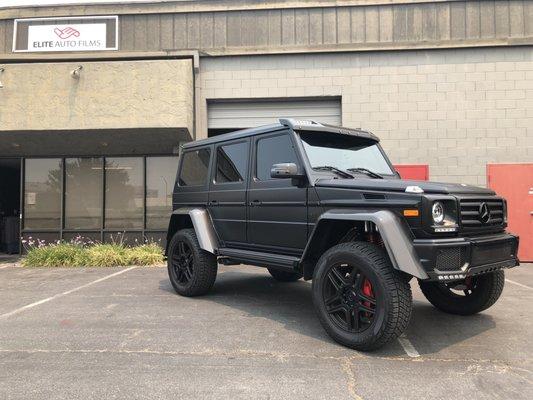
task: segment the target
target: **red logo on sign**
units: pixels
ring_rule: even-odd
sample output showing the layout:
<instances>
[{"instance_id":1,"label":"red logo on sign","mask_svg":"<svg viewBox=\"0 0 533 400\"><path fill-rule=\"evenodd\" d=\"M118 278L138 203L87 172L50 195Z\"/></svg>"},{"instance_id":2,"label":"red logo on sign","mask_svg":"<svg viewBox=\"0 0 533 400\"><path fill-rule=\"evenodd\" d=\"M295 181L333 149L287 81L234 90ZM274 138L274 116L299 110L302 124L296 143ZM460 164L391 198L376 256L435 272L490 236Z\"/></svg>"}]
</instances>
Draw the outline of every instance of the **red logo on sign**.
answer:
<instances>
[{"instance_id":1,"label":"red logo on sign","mask_svg":"<svg viewBox=\"0 0 533 400\"><path fill-rule=\"evenodd\" d=\"M67 39L73 36L75 37L79 37L81 33L77 30L71 27L67 27L63 29L55 28L54 31L57 36L62 39Z\"/></svg>"}]
</instances>

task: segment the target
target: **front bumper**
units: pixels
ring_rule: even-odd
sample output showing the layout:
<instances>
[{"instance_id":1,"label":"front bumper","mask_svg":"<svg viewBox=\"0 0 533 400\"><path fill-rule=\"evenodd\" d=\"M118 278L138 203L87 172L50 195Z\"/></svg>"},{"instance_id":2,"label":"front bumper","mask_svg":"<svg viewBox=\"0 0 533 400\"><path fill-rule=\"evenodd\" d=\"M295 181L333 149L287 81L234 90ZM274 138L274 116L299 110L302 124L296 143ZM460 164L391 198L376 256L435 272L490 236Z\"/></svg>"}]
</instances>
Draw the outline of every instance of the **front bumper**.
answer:
<instances>
[{"instance_id":1,"label":"front bumper","mask_svg":"<svg viewBox=\"0 0 533 400\"><path fill-rule=\"evenodd\" d=\"M511 268L520 264L517 257L519 238L509 233L502 233L497 235L440 239L415 239L413 244L422 265L429 276L429 280L440 281L448 281L459 280L472 276L507 268Z\"/></svg>"}]
</instances>

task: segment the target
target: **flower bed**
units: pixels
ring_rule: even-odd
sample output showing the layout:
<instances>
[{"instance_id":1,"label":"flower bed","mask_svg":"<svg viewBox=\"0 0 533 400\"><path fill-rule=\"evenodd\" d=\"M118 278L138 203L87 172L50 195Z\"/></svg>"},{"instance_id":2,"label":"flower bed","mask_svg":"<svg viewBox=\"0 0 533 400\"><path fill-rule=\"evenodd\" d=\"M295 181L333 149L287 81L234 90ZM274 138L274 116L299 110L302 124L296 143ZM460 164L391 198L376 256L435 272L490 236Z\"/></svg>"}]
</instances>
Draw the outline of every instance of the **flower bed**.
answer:
<instances>
[{"instance_id":1,"label":"flower bed","mask_svg":"<svg viewBox=\"0 0 533 400\"><path fill-rule=\"evenodd\" d=\"M41 240L30 239L24 243L27 253L22 261L22 265L28 267L106 267L136 265L155 265L164 263L163 249L156 243L148 243L132 246L127 246L122 242L103 244L78 237L69 242L60 241L48 244Z\"/></svg>"}]
</instances>

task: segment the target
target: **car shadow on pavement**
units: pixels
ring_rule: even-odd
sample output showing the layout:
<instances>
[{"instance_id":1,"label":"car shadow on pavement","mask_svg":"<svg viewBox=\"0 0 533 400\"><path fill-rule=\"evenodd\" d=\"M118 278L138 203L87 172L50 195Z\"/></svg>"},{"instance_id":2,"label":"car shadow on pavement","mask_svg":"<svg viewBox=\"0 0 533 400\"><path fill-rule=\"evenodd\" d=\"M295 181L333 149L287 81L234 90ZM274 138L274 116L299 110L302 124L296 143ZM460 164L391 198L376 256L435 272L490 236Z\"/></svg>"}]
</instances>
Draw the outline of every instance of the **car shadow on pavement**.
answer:
<instances>
[{"instance_id":1,"label":"car shadow on pavement","mask_svg":"<svg viewBox=\"0 0 533 400\"><path fill-rule=\"evenodd\" d=\"M315 312L312 300L311 283L303 281L288 283L277 282L270 275L255 272L233 271L227 269L218 275L215 285L208 295L196 298L199 301L213 302L237 309L253 317L269 319L281 324L289 330L332 345L338 345L329 337L320 324ZM469 339L495 327L495 324L491 316L482 314L466 317L451 315L441 312L425 302L415 300L413 304L413 315L406 335L421 355L428 355ZM389 357L405 357L406 353L397 342L388 345L383 348L368 354L372 356ZM169 281L164 279L160 283L160 290L175 293Z\"/></svg>"},{"instance_id":2,"label":"car shadow on pavement","mask_svg":"<svg viewBox=\"0 0 533 400\"><path fill-rule=\"evenodd\" d=\"M413 313L410 324L406 332L407 336L421 355L429 355L434 354L460 343L464 344L470 340L478 338L476 345L478 346L484 343L484 339L480 339L483 333L495 328L496 324L492 316L486 312L468 316L464 316L448 314L437 309L428 302L416 300L413 303Z\"/></svg>"}]
</instances>

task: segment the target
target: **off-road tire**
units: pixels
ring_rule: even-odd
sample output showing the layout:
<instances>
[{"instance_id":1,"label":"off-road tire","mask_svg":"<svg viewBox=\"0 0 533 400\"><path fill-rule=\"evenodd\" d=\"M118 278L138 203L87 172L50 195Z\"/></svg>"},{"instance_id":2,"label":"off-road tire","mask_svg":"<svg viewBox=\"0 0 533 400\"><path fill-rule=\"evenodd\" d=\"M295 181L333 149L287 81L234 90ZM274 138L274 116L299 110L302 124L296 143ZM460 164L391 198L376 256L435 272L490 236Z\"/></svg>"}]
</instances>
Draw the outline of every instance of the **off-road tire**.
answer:
<instances>
[{"instance_id":1,"label":"off-road tire","mask_svg":"<svg viewBox=\"0 0 533 400\"><path fill-rule=\"evenodd\" d=\"M297 281L302 278L302 274L295 272L284 271L273 268L268 267L267 269L268 271L275 280L281 282L293 282Z\"/></svg>"},{"instance_id":2,"label":"off-road tire","mask_svg":"<svg viewBox=\"0 0 533 400\"><path fill-rule=\"evenodd\" d=\"M475 287L468 296L459 295L453 292L442 283L436 282L429 282L419 281L419 285L425 297L433 306L442 311L447 313L459 315L472 315L485 310L492 306L498 299L503 291L505 280L504 271L499 270L494 272L473 277L475 280Z\"/></svg>"},{"instance_id":3,"label":"off-road tire","mask_svg":"<svg viewBox=\"0 0 533 400\"><path fill-rule=\"evenodd\" d=\"M173 287L178 294L189 297L204 295L211 289L214 284L216 278L218 266L216 256L200 248L200 246L194 229L184 229L177 232L170 241L168 249L168 257L167 262L169 278ZM178 280L173 263L173 256L177 250L178 244L181 242L185 243L190 248L192 255L192 277L188 282L183 283Z\"/></svg>"},{"instance_id":4,"label":"off-road tire","mask_svg":"<svg viewBox=\"0 0 533 400\"><path fill-rule=\"evenodd\" d=\"M320 321L325 330L334 340L343 345L361 351L370 351L381 347L401 335L409 325L412 309L412 295L410 286L400 272L394 269L386 252L377 245L365 242L349 242L336 245L323 254L315 267L312 288L314 305ZM376 313L370 326L362 332L355 333L338 327L327 313L323 292L329 269L339 263L345 263L356 266L372 282L376 295Z\"/></svg>"}]
</instances>

